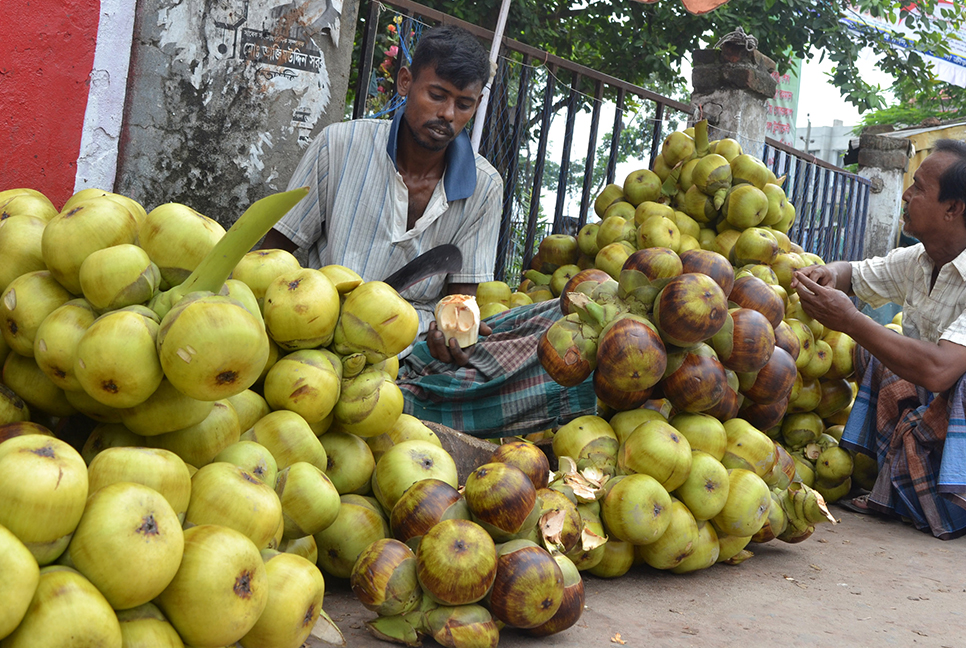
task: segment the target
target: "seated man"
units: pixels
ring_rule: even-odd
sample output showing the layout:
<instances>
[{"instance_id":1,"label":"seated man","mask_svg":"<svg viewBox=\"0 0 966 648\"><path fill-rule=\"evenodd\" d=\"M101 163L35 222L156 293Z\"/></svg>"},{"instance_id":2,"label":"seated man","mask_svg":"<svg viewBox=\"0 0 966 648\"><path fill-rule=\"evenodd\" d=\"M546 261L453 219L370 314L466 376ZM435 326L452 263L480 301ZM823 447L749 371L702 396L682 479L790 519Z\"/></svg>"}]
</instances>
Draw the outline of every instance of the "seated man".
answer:
<instances>
[{"instance_id":1,"label":"seated man","mask_svg":"<svg viewBox=\"0 0 966 648\"><path fill-rule=\"evenodd\" d=\"M556 301L537 304L500 316L500 328L494 335L463 351L453 339L448 347L433 320L434 305L446 294L475 294L477 284L493 279L502 205L502 181L496 170L481 156L474 153L465 127L478 107L491 68L486 52L472 35L459 27L443 26L426 32L420 39L410 67L399 70L396 88L407 104L392 120L365 119L330 125L310 145L291 178L289 188L308 186L311 192L268 233L261 247L285 249L307 248L311 267L338 264L354 269L367 281L383 279L423 252L449 242L461 249L464 268L451 276L432 276L401 292L419 313L421 343L402 361L398 383L406 396L405 412L476 435L490 437L530 433L559 425L581 414L592 413L597 403L590 386L565 390L554 383L539 364L535 351L539 336L560 314ZM480 332L491 333L485 323Z\"/></svg>"},{"instance_id":2,"label":"seated man","mask_svg":"<svg viewBox=\"0 0 966 648\"><path fill-rule=\"evenodd\" d=\"M873 511L909 518L919 529L931 531L937 538L950 539L966 533L966 379L966 222L966 143L940 139L915 174L915 182L904 194L903 231L921 242L910 247L895 249L883 258L810 266L797 272L792 283L807 314L827 326L850 335L857 343L855 362L860 389L843 436L842 445L877 457L880 473L871 494L852 500L850 508ZM859 313L846 294L853 294L876 308L892 301L903 306L902 336Z\"/></svg>"}]
</instances>

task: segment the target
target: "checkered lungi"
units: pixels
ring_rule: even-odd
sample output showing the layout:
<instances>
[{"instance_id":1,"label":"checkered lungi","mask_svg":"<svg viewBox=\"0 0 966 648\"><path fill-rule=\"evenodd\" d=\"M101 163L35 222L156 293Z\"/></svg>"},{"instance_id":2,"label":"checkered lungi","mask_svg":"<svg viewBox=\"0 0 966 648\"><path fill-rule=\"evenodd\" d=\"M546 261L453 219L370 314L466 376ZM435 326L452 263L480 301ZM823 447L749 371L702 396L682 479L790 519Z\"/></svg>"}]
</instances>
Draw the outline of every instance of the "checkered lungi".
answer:
<instances>
[{"instance_id":1,"label":"checkered lungi","mask_svg":"<svg viewBox=\"0 0 966 648\"><path fill-rule=\"evenodd\" d=\"M863 348L857 347L855 355L856 374L859 390L842 438L842 446L876 457L879 465L879 476L869 497L869 507L878 511L911 519L917 528L942 539L950 539L966 534L966 398L966 377L960 378L950 390L934 396L926 390L898 377Z\"/></svg>"},{"instance_id":2,"label":"checkered lungi","mask_svg":"<svg viewBox=\"0 0 966 648\"><path fill-rule=\"evenodd\" d=\"M405 412L418 418L435 422L477 437L488 438L522 435L558 427L579 416L596 413L596 398L590 378L575 387L567 388L555 383L542 367L537 356L537 346L542 335L561 315L558 299L512 309L486 319L493 333L480 338L465 367L439 362L430 356L426 342L419 342L402 362L397 382L405 398Z\"/></svg>"}]
</instances>

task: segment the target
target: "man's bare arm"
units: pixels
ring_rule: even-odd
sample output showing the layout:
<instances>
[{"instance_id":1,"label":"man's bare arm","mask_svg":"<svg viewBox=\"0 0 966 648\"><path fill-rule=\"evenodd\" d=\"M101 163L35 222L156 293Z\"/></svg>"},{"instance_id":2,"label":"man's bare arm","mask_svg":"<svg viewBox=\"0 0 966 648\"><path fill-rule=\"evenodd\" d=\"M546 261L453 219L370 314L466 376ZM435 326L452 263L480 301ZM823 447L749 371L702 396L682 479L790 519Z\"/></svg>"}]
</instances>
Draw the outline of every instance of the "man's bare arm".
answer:
<instances>
[{"instance_id":1,"label":"man's bare arm","mask_svg":"<svg viewBox=\"0 0 966 648\"><path fill-rule=\"evenodd\" d=\"M953 386L960 377L966 374L966 346L943 340L937 344L900 335L859 312L843 292L814 282L807 276L797 275L798 291L804 311L824 325L847 334L901 378L935 392L941 392Z\"/></svg>"},{"instance_id":2,"label":"man's bare arm","mask_svg":"<svg viewBox=\"0 0 966 648\"><path fill-rule=\"evenodd\" d=\"M293 252L298 249L298 245L293 242L277 230L273 228L266 235L258 249L280 249L289 252Z\"/></svg>"}]
</instances>

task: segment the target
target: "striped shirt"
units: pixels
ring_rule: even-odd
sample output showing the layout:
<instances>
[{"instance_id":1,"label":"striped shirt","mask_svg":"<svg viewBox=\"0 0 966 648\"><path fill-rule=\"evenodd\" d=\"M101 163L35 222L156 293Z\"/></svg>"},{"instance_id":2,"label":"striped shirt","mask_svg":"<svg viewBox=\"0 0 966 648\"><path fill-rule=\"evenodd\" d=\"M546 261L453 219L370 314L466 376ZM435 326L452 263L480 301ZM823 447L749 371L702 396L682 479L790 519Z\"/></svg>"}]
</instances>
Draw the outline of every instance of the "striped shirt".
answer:
<instances>
[{"instance_id":1,"label":"striped shirt","mask_svg":"<svg viewBox=\"0 0 966 648\"><path fill-rule=\"evenodd\" d=\"M902 332L907 336L935 343L944 339L966 347L966 251L941 267L934 287L930 291L930 284L934 263L920 243L913 246L894 249L885 257L877 257L852 263L852 289L856 296L875 308L891 302L902 305Z\"/></svg>"},{"instance_id":2,"label":"striped shirt","mask_svg":"<svg viewBox=\"0 0 966 648\"><path fill-rule=\"evenodd\" d=\"M410 231L406 231L410 193L395 164L396 142L402 111L393 120L365 119L334 124L324 129L308 148L290 180L288 188L309 187L310 193L275 225L276 229L301 247L308 248L308 264L316 268L330 264L345 265L360 274L366 281L381 280L429 249L448 242L460 248L464 265L459 273L429 277L400 293L416 308L420 319L420 336L426 332L436 304L444 294L446 283L479 283L493 279L502 204L503 183L497 171L483 157L474 154L467 134L464 130L446 149L446 169L424 212Z\"/></svg>"}]
</instances>

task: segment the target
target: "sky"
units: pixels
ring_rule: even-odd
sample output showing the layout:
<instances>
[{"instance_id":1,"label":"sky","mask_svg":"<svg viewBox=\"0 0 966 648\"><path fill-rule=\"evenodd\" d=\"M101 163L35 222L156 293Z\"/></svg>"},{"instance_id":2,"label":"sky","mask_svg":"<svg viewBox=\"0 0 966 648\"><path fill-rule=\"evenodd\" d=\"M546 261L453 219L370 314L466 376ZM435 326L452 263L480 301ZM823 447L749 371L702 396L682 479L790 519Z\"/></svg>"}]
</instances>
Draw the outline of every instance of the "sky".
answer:
<instances>
[{"instance_id":1,"label":"sky","mask_svg":"<svg viewBox=\"0 0 966 648\"><path fill-rule=\"evenodd\" d=\"M801 85L796 125L800 132L807 127L809 118L813 127L832 126L835 119L839 119L847 126L855 126L861 117L857 108L851 104L840 94L840 90L831 83L827 74L831 72L832 62L826 58L823 62L819 63L819 51L813 59L803 61ZM871 53L861 57L857 64L860 73L867 82L878 85L884 89L889 87L893 80L891 76L878 70Z\"/></svg>"}]
</instances>

